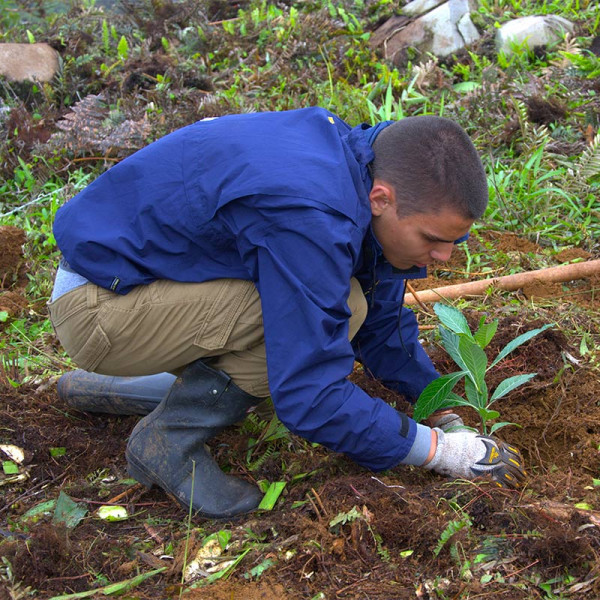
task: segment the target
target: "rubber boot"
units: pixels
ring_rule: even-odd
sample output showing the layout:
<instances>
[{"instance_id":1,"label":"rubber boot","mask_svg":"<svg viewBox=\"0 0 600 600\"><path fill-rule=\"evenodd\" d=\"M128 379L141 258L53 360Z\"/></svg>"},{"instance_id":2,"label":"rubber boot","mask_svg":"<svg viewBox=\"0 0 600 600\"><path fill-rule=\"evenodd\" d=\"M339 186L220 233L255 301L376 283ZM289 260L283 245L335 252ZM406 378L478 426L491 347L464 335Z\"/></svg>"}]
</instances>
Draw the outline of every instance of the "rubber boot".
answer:
<instances>
[{"instance_id":1,"label":"rubber boot","mask_svg":"<svg viewBox=\"0 0 600 600\"><path fill-rule=\"evenodd\" d=\"M70 407L84 412L103 413L122 415L147 415L155 409L166 395L176 379L174 375L166 372L148 376L130 377L116 377L97 374L78 369L64 374L58 379L57 390L58 395Z\"/></svg>"},{"instance_id":2,"label":"rubber boot","mask_svg":"<svg viewBox=\"0 0 600 600\"><path fill-rule=\"evenodd\" d=\"M126 451L129 475L149 488L155 484L176 497L184 507L210 518L225 518L248 512L256 508L263 497L257 487L241 479L223 473L205 446L205 442L215 436L227 426L233 424L246 416L249 410L262 400L246 393L236 386L224 372L213 370L198 359L186 368L173 385L169 393L155 410L139 422L131 434Z\"/></svg>"}]
</instances>

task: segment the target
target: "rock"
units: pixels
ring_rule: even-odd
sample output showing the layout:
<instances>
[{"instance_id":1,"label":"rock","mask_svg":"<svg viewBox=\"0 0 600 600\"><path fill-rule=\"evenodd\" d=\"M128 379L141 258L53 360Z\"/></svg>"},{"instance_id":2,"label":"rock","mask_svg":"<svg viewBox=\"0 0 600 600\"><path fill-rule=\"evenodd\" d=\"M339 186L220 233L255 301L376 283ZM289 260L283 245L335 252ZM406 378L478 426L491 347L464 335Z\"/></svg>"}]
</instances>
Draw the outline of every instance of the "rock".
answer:
<instances>
[{"instance_id":1,"label":"rock","mask_svg":"<svg viewBox=\"0 0 600 600\"><path fill-rule=\"evenodd\" d=\"M403 8L403 16L393 17L375 32L371 40L372 46L384 45L385 57L398 64L403 61L403 51L409 47L415 47L421 54L430 53L440 57L448 56L477 40L480 36L470 17L470 11L477 8L477 0L451 0L441 3L434 0L416 0ZM417 10L430 10L425 14L411 21L407 20L406 9L412 10L411 14L417 14Z\"/></svg>"},{"instance_id":2,"label":"rock","mask_svg":"<svg viewBox=\"0 0 600 600\"><path fill-rule=\"evenodd\" d=\"M447 0L413 0L403 7L401 9L401 14L412 17L422 15L428 12L441 4Z\"/></svg>"},{"instance_id":3,"label":"rock","mask_svg":"<svg viewBox=\"0 0 600 600\"><path fill-rule=\"evenodd\" d=\"M51 46L45 43L0 43L0 75L4 76L11 81L28 81L49 82L59 70L59 55Z\"/></svg>"},{"instance_id":4,"label":"rock","mask_svg":"<svg viewBox=\"0 0 600 600\"><path fill-rule=\"evenodd\" d=\"M496 33L496 49L508 55L512 54L511 44L525 44L530 49L542 46L546 46L561 40L567 33L574 33L574 24L567 19L556 15L546 15L542 16L528 16L512 20L504 24Z\"/></svg>"}]
</instances>

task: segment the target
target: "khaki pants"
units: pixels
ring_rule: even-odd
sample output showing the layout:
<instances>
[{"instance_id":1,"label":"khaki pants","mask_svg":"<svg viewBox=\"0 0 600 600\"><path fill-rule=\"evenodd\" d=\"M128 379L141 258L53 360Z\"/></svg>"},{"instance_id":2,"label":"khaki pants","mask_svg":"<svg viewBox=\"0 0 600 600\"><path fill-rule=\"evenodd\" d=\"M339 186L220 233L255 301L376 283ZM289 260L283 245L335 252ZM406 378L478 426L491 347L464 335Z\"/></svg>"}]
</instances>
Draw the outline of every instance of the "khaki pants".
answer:
<instances>
[{"instance_id":1,"label":"khaki pants","mask_svg":"<svg viewBox=\"0 0 600 600\"><path fill-rule=\"evenodd\" d=\"M50 318L63 347L75 363L84 370L113 376L136 376L168 371L178 375L187 364L201 358L213 368L225 371L240 388L257 398L269 396L262 314L259 294L252 282L235 279L222 279L203 283L181 283L163 280L136 287L126 295L119 295L90 283L72 290L49 304ZM348 304L352 314L350 321L350 340L355 335L366 317L367 303L357 280L352 279Z\"/></svg>"}]
</instances>

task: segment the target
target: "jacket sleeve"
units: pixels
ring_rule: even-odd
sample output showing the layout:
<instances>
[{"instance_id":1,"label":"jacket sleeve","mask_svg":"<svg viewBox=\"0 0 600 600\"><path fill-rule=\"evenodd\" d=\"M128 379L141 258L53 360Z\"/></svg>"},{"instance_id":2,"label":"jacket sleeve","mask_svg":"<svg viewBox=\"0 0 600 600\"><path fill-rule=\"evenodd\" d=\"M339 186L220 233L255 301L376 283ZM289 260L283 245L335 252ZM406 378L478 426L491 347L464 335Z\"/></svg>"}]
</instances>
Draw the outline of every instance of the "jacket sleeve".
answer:
<instances>
[{"instance_id":1,"label":"jacket sleeve","mask_svg":"<svg viewBox=\"0 0 600 600\"><path fill-rule=\"evenodd\" d=\"M431 361L418 340L418 325L413 311L401 305L403 298L405 281L400 278L391 277L378 282L375 288L370 290L366 295L369 308L367 318L352 342L357 360L363 364L367 371L389 388L404 394L414 403L427 384L439 376Z\"/></svg>"},{"instance_id":2,"label":"jacket sleeve","mask_svg":"<svg viewBox=\"0 0 600 600\"><path fill-rule=\"evenodd\" d=\"M261 296L270 390L276 411L280 419L293 433L347 455L362 466L375 470L391 468L404 460L411 451L418 429L416 423L390 406L381 399L371 397L347 379L353 368L354 353L348 338L348 320L350 313L347 304L354 258L352 248L360 247L360 231L349 219L317 211L302 211L302 217L294 217L295 211L289 210L284 222L255 229L245 229L238 239L238 247L254 277Z\"/></svg>"}]
</instances>

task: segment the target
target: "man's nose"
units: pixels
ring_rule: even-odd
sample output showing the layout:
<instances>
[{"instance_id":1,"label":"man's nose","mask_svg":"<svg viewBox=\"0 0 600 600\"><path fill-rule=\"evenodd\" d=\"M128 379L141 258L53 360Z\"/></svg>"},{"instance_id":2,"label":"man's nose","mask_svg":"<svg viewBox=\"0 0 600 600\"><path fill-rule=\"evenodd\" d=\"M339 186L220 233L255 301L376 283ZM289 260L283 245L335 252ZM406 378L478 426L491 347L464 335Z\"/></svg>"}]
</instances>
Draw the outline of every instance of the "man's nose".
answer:
<instances>
[{"instance_id":1,"label":"man's nose","mask_svg":"<svg viewBox=\"0 0 600 600\"><path fill-rule=\"evenodd\" d=\"M451 242L439 244L436 248L431 251L430 256L435 260L443 262L447 261L450 257L455 244L451 243Z\"/></svg>"}]
</instances>

